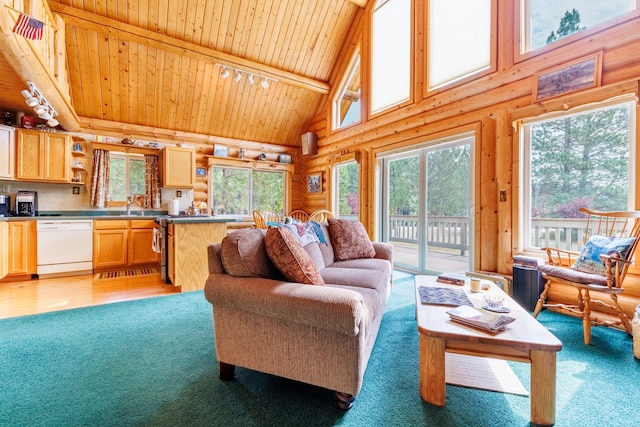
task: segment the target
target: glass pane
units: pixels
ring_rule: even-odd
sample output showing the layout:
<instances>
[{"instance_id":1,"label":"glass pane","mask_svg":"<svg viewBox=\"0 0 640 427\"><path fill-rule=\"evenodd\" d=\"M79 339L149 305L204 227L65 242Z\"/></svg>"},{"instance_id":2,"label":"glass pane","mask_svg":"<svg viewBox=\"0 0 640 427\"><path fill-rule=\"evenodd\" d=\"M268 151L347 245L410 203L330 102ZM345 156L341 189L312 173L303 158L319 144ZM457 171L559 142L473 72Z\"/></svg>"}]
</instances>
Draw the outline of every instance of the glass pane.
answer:
<instances>
[{"instance_id":1,"label":"glass pane","mask_svg":"<svg viewBox=\"0 0 640 427\"><path fill-rule=\"evenodd\" d=\"M284 215L284 173L278 172L267 172L253 171L253 209L264 210L271 210L281 215Z\"/></svg>"},{"instance_id":2,"label":"glass pane","mask_svg":"<svg viewBox=\"0 0 640 427\"><path fill-rule=\"evenodd\" d=\"M334 125L336 129L355 123L359 122L361 118L360 105L360 98L361 94L360 89L361 84L360 73L360 60L359 55L349 74L345 87L341 90L341 94L334 104L335 116Z\"/></svg>"},{"instance_id":3,"label":"glass pane","mask_svg":"<svg viewBox=\"0 0 640 427\"><path fill-rule=\"evenodd\" d=\"M372 95L371 110L376 112L409 99L410 95L410 85L411 69L410 65L411 41L411 0L390 0L382 3L373 13L372 56L371 70L372 74Z\"/></svg>"},{"instance_id":4,"label":"glass pane","mask_svg":"<svg viewBox=\"0 0 640 427\"><path fill-rule=\"evenodd\" d=\"M471 146L467 144L429 151L427 157L427 226L426 235L427 241L426 266L428 270L438 272L465 271L469 269L470 222L469 214L470 210L470 162Z\"/></svg>"},{"instance_id":5,"label":"glass pane","mask_svg":"<svg viewBox=\"0 0 640 427\"><path fill-rule=\"evenodd\" d=\"M584 217L578 210L583 207L607 211L629 209L629 189L630 103L557 119L533 124L529 128L530 146L530 194L529 198L530 220L530 242L532 247L553 246L571 250L573 244L582 245L576 231L567 236L547 227L571 223L571 219ZM560 240L565 243L558 246Z\"/></svg>"},{"instance_id":6,"label":"glass pane","mask_svg":"<svg viewBox=\"0 0 640 427\"><path fill-rule=\"evenodd\" d=\"M344 219L358 220L358 204L359 200L358 193L358 185L359 181L358 172L358 164L355 162L346 164L338 165L336 169L337 183L337 201L338 203L337 216Z\"/></svg>"},{"instance_id":7,"label":"glass pane","mask_svg":"<svg viewBox=\"0 0 640 427\"><path fill-rule=\"evenodd\" d=\"M454 2L450 0L429 0L428 41L429 88L433 88L486 68L490 67L491 13L491 0L458 0Z\"/></svg>"},{"instance_id":8,"label":"glass pane","mask_svg":"<svg viewBox=\"0 0 640 427\"><path fill-rule=\"evenodd\" d=\"M605 1L579 0L558 1L554 0L523 0L524 6L522 10L529 11L525 25L523 38L524 42L523 52L536 49L554 41L596 25L602 22L635 9L635 0L609 0Z\"/></svg>"},{"instance_id":9,"label":"glass pane","mask_svg":"<svg viewBox=\"0 0 640 427\"><path fill-rule=\"evenodd\" d=\"M394 245L394 262L418 269L419 265L418 240L418 213L420 196L419 191L419 156L412 156L388 162L388 187L387 191L389 223L389 241Z\"/></svg>"},{"instance_id":10,"label":"glass pane","mask_svg":"<svg viewBox=\"0 0 640 427\"><path fill-rule=\"evenodd\" d=\"M130 159L129 162L129 196L132 196L136 194L145 194L146 189L145 186L145 164L144 160Z\"/></svg>"},{"instance_id":11,"label":"glass pane","mask_svg":"<svg viewBox=\"0 0 640 427\"><path fill-rule=\"evenodd\" d=\"M211 192L212 202L212 209L216 214L243 215L250 215L249 182L249 171L245 170L228 168L212 168Z\"/></svg>"},{"instance_id":12,"label":"glass pane","mask_svg":"<svg viewBox=\"0 0 640 427\"><path fill-rule=\"evenodd\" d=\"M108 200L113 201L125 201L127 196L126 191L126 175L125 171L126 165L126 159L110 156L109 165L109 191Z\"/></svg>"}]
</instances>

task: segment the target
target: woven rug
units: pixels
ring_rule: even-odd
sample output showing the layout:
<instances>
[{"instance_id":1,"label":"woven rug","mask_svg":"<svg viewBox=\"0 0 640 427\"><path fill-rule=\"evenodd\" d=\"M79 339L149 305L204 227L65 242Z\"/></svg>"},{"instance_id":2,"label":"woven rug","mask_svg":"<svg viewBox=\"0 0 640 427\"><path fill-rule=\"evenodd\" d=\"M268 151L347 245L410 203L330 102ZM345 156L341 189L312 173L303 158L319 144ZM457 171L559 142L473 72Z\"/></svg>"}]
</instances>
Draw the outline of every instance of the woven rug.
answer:
<instances>
[{"instance_id":1,"label":"woven rug","mask_svg":"<svg viewBox=\"0 0 640 427\"><path fill-rule=\"evenodd\" d=\"M481 389L526 396L530 395L506 361L494 359L451 353L445 353L446 357L446 383L465 387Z\"/></svg>"},{"instance_id":2,"label":"woven rug","mask_svg":"<svg viewBox=\"0 0 640 427\"><path fill-rule=\"evenodd\" d=\"M128 278L136 276L141 276L155 274L159 273L158 269L154 267L149 268L143 268L126 270L110 272L97 273L94 278L94 280L114 279L119 278Z\"/></svg>"}]
</instances>

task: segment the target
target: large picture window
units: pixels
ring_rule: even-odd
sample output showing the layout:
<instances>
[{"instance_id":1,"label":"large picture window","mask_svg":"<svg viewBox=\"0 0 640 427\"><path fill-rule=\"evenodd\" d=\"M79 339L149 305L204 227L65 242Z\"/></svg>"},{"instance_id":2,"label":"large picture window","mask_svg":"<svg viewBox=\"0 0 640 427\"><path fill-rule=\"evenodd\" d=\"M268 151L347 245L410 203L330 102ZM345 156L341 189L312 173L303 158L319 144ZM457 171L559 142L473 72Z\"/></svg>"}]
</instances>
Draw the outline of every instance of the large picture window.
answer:
<instances>
[{"instance_id":1,"label":"large picture window","mask_svg":"<svg viewBox=\"0 0 640 427\"><path fill-rule=\"evenodd\" d=\"M450 0L428 0L428 41L427 45L428 63L428 89L433 89L451 82L460 80L470 75L491 68L492 0L458 0L454 2Z\"/></svg>"},{"instance_id":2,"label":"large picture window","mask_svg":"<svg viewBox=\"0 0 640 427\"><path fill-rule=\"evenodd\" d=\"M625 210L633 205L631 186L634 181L635 170L630 152L632 146L635 105L630 102L607 105L527 123L523 127L522 137L523 190L523 245L525 250L549 246L565 249L578 250L581 244L578 234L583 216L578 208L585 207L602 211Z\"/></svg>"},{"instance_id":3,"label":"large picture window","mask_svg":"<svg viewBox=\"0 0 640 427\"><path fill-rule=\"evenodd\" d=\"M521 0L521 41L520 52L523 53L535 50L551 43L587 29L636 9L636 0L610 0L604 1L582 0L559 1L555 0Z\"/></svg>"},{"instance_id":4,"label":"large picture window","mask_svg":"<svg viewBox=\"0 0 640 427\"><path fill-rule=\"evenodd\" d=\"M271 210L283 215L285 204L285 174L281 172L271 172L257 171L249 169L214 167L211 170L211 188L210 186L212 208L216 214L236 215L247 216L255 209L262 210Z\"/></svg>"},{"instance_id":5,"label":"large picture window","mask_svg":"<svg viewBox=\"0 0 640 427\"><path fill-rule=\"evenodd\" d=\"M371 94L371 111L375 113L410 99L411 81L411 0L377 0L374 10L372 21L372 40L371 79L372 83Z\"/></svg>"},{"instance_id":6,"label":"large picture window","mask_svg":"<svg viewBox=\"0 0 640 427\"><path fill-rule=\"evenodd\" d=\"M354 161L350 161L334 166L334 174L335 206L334 211L337 217L348 219L357 220L359 211L359 170L358 163Z\"/></svg>"}]
</instances>

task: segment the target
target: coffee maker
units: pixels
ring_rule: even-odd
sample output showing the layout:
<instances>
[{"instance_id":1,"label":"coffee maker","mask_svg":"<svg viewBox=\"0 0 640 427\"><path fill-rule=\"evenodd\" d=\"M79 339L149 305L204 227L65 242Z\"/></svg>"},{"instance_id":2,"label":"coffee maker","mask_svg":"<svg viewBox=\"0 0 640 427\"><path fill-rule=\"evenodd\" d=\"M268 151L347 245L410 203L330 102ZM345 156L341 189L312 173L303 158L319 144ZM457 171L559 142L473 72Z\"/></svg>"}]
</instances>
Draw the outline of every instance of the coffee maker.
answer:
<instances>
[{"instance_id":1,"label":"coffee maker","mask_svg":"<svg viewBox=\"0 0 640 427\"><path fill-rule=\"evenodd\" d=\"M37 216L38 212L37 192L29 191L18 191L16 195L16 200L15 207L17 216Z\"/></svg>"},{"instance_id":2,"label":"coffee maker","mask_svg":"<svg viewBox=\"0 0 640 427\"><path fill-rule=\"evenodd\" d=\"M0 217L7 217L9 216L10 206L10 196L6 195L0 195Z\"/></svg>"}]
</instances>

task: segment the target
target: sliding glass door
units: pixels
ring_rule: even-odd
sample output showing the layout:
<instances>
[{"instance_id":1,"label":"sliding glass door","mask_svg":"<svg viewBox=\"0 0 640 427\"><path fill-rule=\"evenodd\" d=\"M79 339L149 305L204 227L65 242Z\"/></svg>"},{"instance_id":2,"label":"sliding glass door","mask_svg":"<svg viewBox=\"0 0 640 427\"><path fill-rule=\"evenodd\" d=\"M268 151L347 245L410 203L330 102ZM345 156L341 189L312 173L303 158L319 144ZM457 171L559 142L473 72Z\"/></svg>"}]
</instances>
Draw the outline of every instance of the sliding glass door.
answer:
<instances>
[{"instance_id":1,"label":"sliding glass door","mask_svg":"<svg viewBox=\"0 0 640 427\"><path fill-rule=\"evenodd\" d=\"M394 262L396 267L422 274L436 274L446 271L466 271L471 269L473 202L472 164L473 137L462 137L381 157L383 182L381 199L383 208L381 228L383 239L394 244Z\"/></svg>"}]
</instances>

